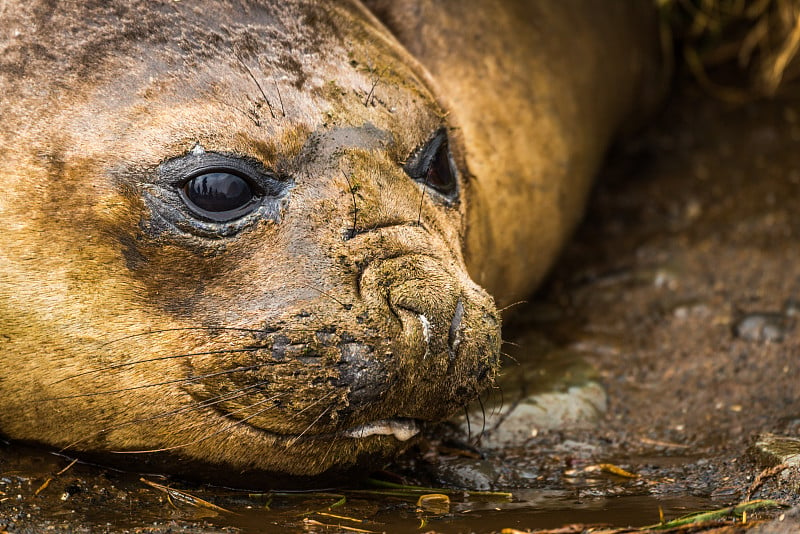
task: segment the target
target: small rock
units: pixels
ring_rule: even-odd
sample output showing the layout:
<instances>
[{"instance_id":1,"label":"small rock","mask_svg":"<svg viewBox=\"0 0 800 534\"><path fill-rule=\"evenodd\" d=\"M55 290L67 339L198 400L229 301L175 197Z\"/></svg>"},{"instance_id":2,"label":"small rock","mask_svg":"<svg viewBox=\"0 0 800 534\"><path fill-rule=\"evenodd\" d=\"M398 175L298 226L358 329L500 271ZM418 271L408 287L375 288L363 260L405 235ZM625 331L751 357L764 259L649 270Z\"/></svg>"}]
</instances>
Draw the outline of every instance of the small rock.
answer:
<instances>
[{"instance_id":1,"label":"small rock","mask_svg":"<svg viewBox=\"0 0 800 534\"><path fill-rule=\"evenodd\" d=\"M434 475L439 482L446 485L467 488L476 491L488 491L493 489L498 480L507 474L508 469L500 463L487 460L476 460L464 458L459 458L442 462L434 468Z\"/></svg>"},{"instance_id":2,"label":"small rock","mask_svg":"<svg viewBox=\"0 0 800 534\"><path fill-rule=\"evenodd\" d=\"M786 333L788 326L788 319L783 313L767 312L758 312L748 314L740 318L735 324L733 328L736 336L744 340L762 342L778 342L782 341Z\"/></svg>"},{"instance_id":3,"label":"small rock","mask_svg":"<svg viewBox=\"0 0 800 534\"><path fill-rule=\"evenodd\" d=\"M793 437L770 434L762 434L757 440L751 449L751 453L762 467L767 468L782 464L786 464L795 468L800 467L800 439Z\"/></svg>"},{"instance_id":4,"label":"small rock","mask_svg":"<svg viewBox=\"0 0 800 534\"><path fill-rule=\"evenodd\" d=\"M800 300L792 299L788 299L784 304L783 313L788 317L795 317L800 315Z\"/></svg>"}]
</instances>

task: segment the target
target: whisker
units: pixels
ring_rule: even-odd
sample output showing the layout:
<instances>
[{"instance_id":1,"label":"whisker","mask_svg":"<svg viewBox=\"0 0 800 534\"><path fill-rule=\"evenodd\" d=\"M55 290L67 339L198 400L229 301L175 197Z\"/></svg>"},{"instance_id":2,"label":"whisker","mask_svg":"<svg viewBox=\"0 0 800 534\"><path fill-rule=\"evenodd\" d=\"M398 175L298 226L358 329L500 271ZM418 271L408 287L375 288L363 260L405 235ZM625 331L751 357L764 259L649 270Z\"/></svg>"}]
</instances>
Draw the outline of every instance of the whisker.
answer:
<instances>
[{"instance_id":1,"label":"whisker","mask_svg":"<svg viewBox=\"0 0 800 534\"><path fill-rule=\"evenodd\" d=\"M87 375L100 373L105 371L127 367L150 362L191 357L211 355L230 354L245 352L256 352L260 350L273 348L270 346L252 346L239 349L229 349L191 353L187 353L157 357L114 364L102 368L86 371L64 378L58 380L49 384L50 386L63 382Z\"/></svg>"},{"instance_id":2,"label":"whisker","mask_svg":"<svg viewBox=\"0 0 800 534\"><path fill-rule=\"evenodd\" d=\"M529 303L527 302L529 301L523 300L512 303L506 306L497 310L499 314L500 313L501 313L515 306L516 306Z\"/></svg>"},{"instance_id":3,"label":"whisker","mask_svg":"<svg viewBox=\"0 0 800 534\"><path fill-rule=\"evenodd\" d=\"M307 287L316 291L322 295L329 298L341 306L346 310L352 309L352 304L345 304L340 300L326 292L312 285L306 283L302 283L303 286Z\"/></svg>"},{"instance_id":4,"label":"whisker","mask_svg":"<svg viewBox=\"0 0 800 534\"><path fill-rule=\"evenodd\" d=\"M235 410L223 412L221 416L227 419L237 420L234 416L250 410L255 407L262 405L269 402L273 402L280 398L288 395L287 391L273 395L273 396L265 398L258 401L239 408ZM184 426L178 429L177 432L182 432L200 427L205 427L207 423L203 421L193 422L187 426ZM264 412L264 410L260 410L257 415ZM268 409L273 409L274 405L267 408Z\"/></svg>"},{"instance_id":5,"label":"whisker","mask_svg":"<svg viewBox=\"0 0 800 534\"><path fill-rule=\"evenodd\" d=\"M481 438L486 431L486 425L487 419L484 405L482 400L480 396L478 396L477 399L481 409L482 417L482 426L481 431L478 435L476 441L476 445L480 440Z\"/></svg>"},{"instance_id":6,"label":"whisker","mask_svg":"<svg viewBox=\"0 0 800 534\"><path fill-rule=\"evenodd\" d=\"M516 408L521 402L524 402L524 398L522 396L518 396L518 398L513 399L509 407L503 415L503 410L505 407L505 399L503 389L498 387L499 393L501 397L500 405L498 409L498 421L493 425L491 430L499 428L503 423Z\"/></svg>"},{"instance_id":7,"label":"whisker","mask_svg":"<svg viewBox=\"0 0 800 534\"><path fill-rule=\"evenodd\" d=\"M297 441L303 436L319 421L331 410L331 406L328 406L303 430L300 434L293 438L293 442Z\"/></svg>"},{"instance_id":8,"label":"whisker","mask_svg":"<svg viewBox=\"0 0 800 534\"><path fill-rule=\"evenodd\" d=\"M272 334L279 331L283 333L315 333L317 330L302 328L281 328L280 330L260 329L237 327L209 326L207 327L199 326L197 327L184 327L154 330L124 336L102 343L99 348L103 348L116 343L134 338L160 334L164 333L186 331L215 331L236 332L258 334Z\"/></svg>"},{"instance_id":9,"label":"whisker","mask_svg":"<svg viewBox=\"0 0 800 534\"><path fill-rule=\"evenodd\" d=\"M248 119L257 127L261 127L261 123L257 114L241 108L237 106L224 101L222 99L212 96L213 100L220 104L228 107L244 115Z\"/></svg>"},{"instance_id":10,"label":"whisker","mask_svg":"<svg viewBox=\"0 0 800 534\"><path fill-rule=\"evenodd\" d=\"M335 392L335 390L329 392L318 399L312 403L296 413L292 415L291 419L296 419L300 415L308 410L312 408L321 402L331 397ZM308 425L304 431L300 435L294 436L286 446L290 446L298 440L303 435L331 409L329 405L312 423Z\"/></svg>"},{"instance_id":11,"label":"whisker","mask_svg":"<svg viewBox=\"0 0 800 534\"><path fill-rule=\"evenodd\" d=\"M496 416L501 413L505 404L504 391L502 387L498 386L492 389L496 389L500 397L500 401L498 406L494 406L492 416Z\"/></svg>"},{"instance_id":12,"label":"whisker","mask_svg":"<svg viewBox=\"0 0 800 534\"><path fill-rule=\"evenodd\" d=\"M156 449L135 451L109 451L116 454L128 454L145 453L166 452L204 441L219 434L237 426L274 408L274 406L270 406L237 421L218 430L207 436L179 445ZM227 418L265 403L273 401L287 394L282 392L281 394L273 396L234 411L229 412L225 414ZM330 392L308 406L294 415L295 416L299 415L332 395L335 392ZM178 433L190 430L206 424L205 422L200 422L178 429ZM309 427L313 426L330 408L329 406ZM296 440L299 436L292 438L292 441ZM308 432L308 427L304 432Z\"/></svg>"},{"instance_id":13,"label":"whisker","mask_svg":"<svg viewBox=\"0 0 800 534\"><path fill-rule=\"evenodd\" d=\"M215 396L204 401L195 403L152 416L140 418L109 426L79 440L72 442L61 449L62 452L72 448L78 444L98 435L104 434L113 430L133 425L152 421L188 412L195 411L238 398L246 395L248 390L254 389L270 383L266 381L262 381L228 393Z\"/></svg>"},{"instance_id":14,"label":"whisker","mask_svg":"<svg viewBox=\"0 0 800 534\"><path fill-rule=\"evenodd\" d=\"M504 356L512 361L518 365L521 363L515 358L509 354L502 351L500 351L500 355Z\"/></svg>"},{"instance_id":15,"label":"whisker","mask_svg":"<svg viewBox=\"0 0 800 534\"><path fill-rule=\"evenodd\" d=\"M94 392L70 395L47 398L36 402L44 402L76 398L92 397L119 393L179 383L189 383L204 379L233 373L259 369L269 364L267 363L255 365L240 367L212 373L185 378L166 381L150 384L135 386L113 390L107 390L98 392Z\"/></svg>"},{"instance_id":16,"label":"whisker","mask_svg":"<svg viewBox=\"0 0 800 534\"><path fill-rule=\"evenodd\" d=\"M182 448L204 441L229 430L230 429L243 424L247 421L264 413L274 408L274 406L269 406L231 424L223 427L208 435L192 441L173 446L156 449L131 451L108 451L115 454L139 454L165 452ZM275 396L246 407L248 409L268 401L274 400L280 396ZM188 427L180 429L180 431L189 430L203 424L195 424Z\"/></svg>"},{"instance_id":17,"label":"whisker","mask_svg":"<svg viewBox=\"0 0 800 534\"><path fill-rule=\"evenodd\" d=\"M356 196L356 189L353 185L349 177L342 169L342 173L346 180L348 184L349 191L351 195L353 204L353 220L352 229L346 237L350 239L357 235L357 214L358 212Z\"/></svg>"},{"instance_id":18,"label":"whisker","mask_svg":"<svg viewBox=\"0 0 800 534\"><path fill-rule=\"evenodd\" d=\"M128 335L105 342L99 347L102 348L123 341L134 338L171 332L186 331L217 330L242 332L249 333L265 333L265 329L256 329L232 327L223 327L219 326L209 327L204 327L184 327L164 329L152 330L135 334Z\"/></svg>"},{"instance_id":19,"label":"whisker","mask_svg":"<svg viewBox=\"0 0 800 534\"><path fill-rule=\"evenodd\" d=\"M224 418L236 421L237 420L236 416L257 407L269 402L273 402L288 395L288 392L282 392L252 403L234 410L222 412L220 416ZM176 431L181 432L201 427L205 427L206 423L204 422L194 422L189 425L181 427ZM264 410L260 410L256 415L264 413ZM275 407L274 405L267 408L269 410ZM248 416L246 419L251 417Z\"/></svg>"},{"instance_id":20,"label":"whisker","mask_svg":"<svg viewBox=\"0 0 800 534\"><path fill-rule=\"evenodd\" d=\"M273 77L273 80L279 100L283 117L285 118L286 117L286 113L280 90L276 80Z\"/></svg>"},{"instance_id":21,"label":"whisker","mask_svg":"<svg viewBox=\"0 0 800 534\"><path fill-rule=\"evenodd\" d=\"M321 402L331 397L335 393L334 389L316 400L311 404L307 406L301 410L291 415L292 420L293 419L310 409L317 405Z\"/></svg>"},{"instance_id":22,"label":"whisker","mask_svg":"<svg viewBox=\"0 0 800 534\"><path fill-rule=\"evenodd\" d=\"M320 462L321 465L325 465L325 462L333 449L337 441L340 437L336 435L334 435L327 449Z\"/></svg>"},{"instance_id":23,"label":"whisker","mask_svg":"<svg viewBox=\"0 0 800 534\"><path fill-rule=\"evenodd\" d=\"M257 87L263 98L270 112L271 118L276 119L277 118L275 114L272 106L267 97L265 92L251 70L237 53L235 56L237 60L245 70Z\"/></svg>"},{"instance_id":24,"label":"whisker","mask_svg":"<svg viewBox=\"0 0 800 534\"><path fill-rule=\"evenodd\" d=\"M376 77L366 97L364 104L365 108L369 105L371 97L374 102L374 92L378 84L388 68L389 67L385 67Z\"/></svg>"}]
</instances>

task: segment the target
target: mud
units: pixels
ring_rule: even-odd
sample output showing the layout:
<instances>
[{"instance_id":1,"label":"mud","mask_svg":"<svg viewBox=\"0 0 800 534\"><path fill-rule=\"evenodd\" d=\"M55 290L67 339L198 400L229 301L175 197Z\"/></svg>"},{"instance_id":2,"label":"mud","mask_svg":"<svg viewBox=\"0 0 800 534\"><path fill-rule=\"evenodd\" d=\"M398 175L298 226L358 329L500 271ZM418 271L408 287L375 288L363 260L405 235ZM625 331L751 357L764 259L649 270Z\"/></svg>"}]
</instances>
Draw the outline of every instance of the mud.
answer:
<instances>
[{"instance_id":1,"label":"mud","mask_svg":"<svg viewBox=\"0 0 800 534\"><path fill-rule=\"evenodd\" d=\"M589 383L599 384L606 394L595 410L571 415L557 424L511 428L514 446L497 447L488 433L483 444L474 441L485 424L480 416L470 416L470 437L454 432L444 441L441 429L390 470L418 483L511 490L513 500L456 492L447 513L432 514L417 510L415 498L337 489L326 495L257 495L187 485L150 476L145 479L179 488L233 512L212 511L141 483L139 475L78 464L57 476L70 460L14 444L0 446L0 526L11 532L329 532L343 521L311 513L319 510L365 520L357 527L374 531L403 532L419 528L441 532L492 532L504 528L547 528L574 522L637 526L659 522L659 506L668 518L693 510L717 508L749 498L775 498L792 505L800 504L796 465L779 472L749 492L758 474L783 457L753 452L760 435L797 436L800 425L798 306L800 299L800 216L800 98L789 96L732 107L688 89L673 101L650 129L616 149L595 191L587 218L545 287L535 299L519 308L504 336L517 344L507 346L506 375L547 374L525 393L564 393ZM506 408L520 399L513 385L494 393ZM638 476L625 478L596 469L599 464L614 464ZM797 515L784 514L783 530L794 528ZM492 399L484 399L489 423L493 415ZM347 502L329 510L344 495Z\"/></svg>"},{"instance_id":2,"label":"mud","mask_svg":"<svg viewBox=\"0 0 800 534\"><path fill-rule=\"evenodd\" d=\"M600 456L619 461L657 481L648 491L660 494L676 492L716 496L727 503L743 498L757 468L746 452L762 432L796 435L800 421L799 371L796 311L800 285L797 257L800 221L795 214L800 200L800 155L796 148L800 135L800 100L789 97L735 107L689 95L669 108L657 129L618 152L596 193L590 213L542 299L563 316L540 328L566 346L582 354L596 366L609 396L608 412L588 441L600 449ZM674 467L660 466L648 458L689 457ZM754 496L796 497L766 488Z\"/></svg>"}]
</instances>

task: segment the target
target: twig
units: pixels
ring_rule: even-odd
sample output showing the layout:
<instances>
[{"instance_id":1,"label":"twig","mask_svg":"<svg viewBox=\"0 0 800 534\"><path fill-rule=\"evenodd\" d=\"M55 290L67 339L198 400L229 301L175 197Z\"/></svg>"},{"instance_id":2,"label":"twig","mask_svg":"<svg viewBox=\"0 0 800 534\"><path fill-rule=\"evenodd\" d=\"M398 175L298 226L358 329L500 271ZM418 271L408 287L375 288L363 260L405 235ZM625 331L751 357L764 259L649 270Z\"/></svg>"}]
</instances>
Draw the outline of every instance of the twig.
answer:
<instances>
[{"instance_id":1,"label":"twig","mask_svg":"<svg viewBox=\"0 0 800 534\"><path fill-rule=\"evenodd\" d=\"M758 474L753 482L748 489L745 500L750 500L754 492L763 485L766 480L777 475L789 467L789 464L783 463L772 467L765 469Z\"/></svg>"}]
</instances>

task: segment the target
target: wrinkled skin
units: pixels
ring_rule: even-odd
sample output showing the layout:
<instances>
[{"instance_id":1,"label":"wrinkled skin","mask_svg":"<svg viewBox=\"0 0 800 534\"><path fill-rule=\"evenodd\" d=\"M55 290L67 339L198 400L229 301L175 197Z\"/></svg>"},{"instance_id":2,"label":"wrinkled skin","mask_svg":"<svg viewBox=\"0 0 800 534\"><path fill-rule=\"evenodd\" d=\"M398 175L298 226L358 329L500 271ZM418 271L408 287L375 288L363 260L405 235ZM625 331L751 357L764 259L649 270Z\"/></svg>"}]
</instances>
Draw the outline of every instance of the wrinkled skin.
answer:
<instances>
[{"instance_id":1,"label":"wrinkled skin","mask_svg":"<svg viewBox=\"0 0 800 534\"><path fill-rule=\"evenodd\" d=\"M0 210L4 223L0 246L0 430L5 436L88 453L118 452L137 461L163 455L173 470L187 472L198 461L237 476L254 472L317 475L391 457L422 422L441 420L460 410L490 385L499 368L500 322L491 291L502 305L522 297L540 280L579 215L591 175L609 140L628 114L644 107L653 52L641 14L603 6L604 16L575 21L563 8L540 7L525 20L511 2L508 13L455 3L406 5L401 2L148 2L83 3L7 2L0 9ZM193 170L220 161L244 167L261 190L254 210L231 221L213 222L190 210L179 192ZM403 169L438 135L445 135L458 185L445 195ZM548 35L518 32L522 21L539 20ZM577 25L586 37L551 36ZM616 87L599 91L602 77L615 77ZM589 65L573 75L570 64L579 59ZM621 31L634 21L643 35ZM509 47L509 35L520 35L521 45ZM483 31L483 46L468 48ZM401 429L393 435L368 429Z\"/></svg>"}]
</instances>

